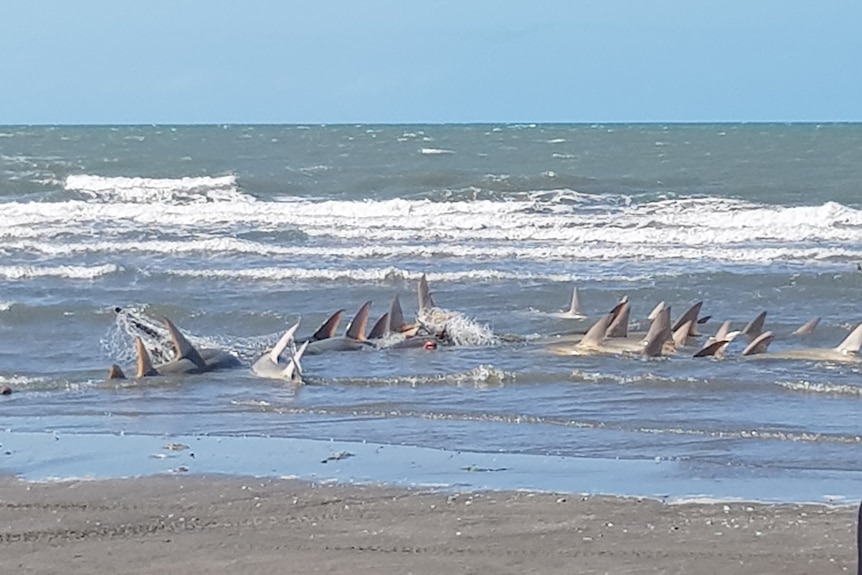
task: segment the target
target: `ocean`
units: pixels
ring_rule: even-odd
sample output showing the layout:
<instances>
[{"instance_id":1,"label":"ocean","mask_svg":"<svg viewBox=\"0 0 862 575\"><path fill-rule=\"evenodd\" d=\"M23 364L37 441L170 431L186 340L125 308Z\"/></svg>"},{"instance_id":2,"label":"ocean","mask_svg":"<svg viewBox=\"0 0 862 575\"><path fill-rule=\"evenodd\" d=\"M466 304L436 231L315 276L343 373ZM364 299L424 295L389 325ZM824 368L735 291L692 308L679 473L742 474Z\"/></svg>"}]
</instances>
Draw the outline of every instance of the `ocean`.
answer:
<instances>
[{"instance_id":1,"label":"ocean","mask_svg":"<svg viewBox=\"0 0 862 575\"><path fill-rule=\"evenodd\" d=\"M0 398L0 469L32 479L177 471L176 454L159 448L169 440L206 442L214 458L221 447L236 455L216 460L183 455L182 472L279 474L310 478L454 487L548 489L650 496L744 498L789 501L855 500L862 489L862 363L742 358L736 341L721 360L693 359L696 345L659 360L613 355L557 356L545 348L556 335L584 329L591 321L559 318L577 285L584 310L594 321L624 296L632 303L632 330L646 329L646 315L662 300L677 314L702 299L705 336L729 319L736 330L764 310L775 350L836 346L862 318L862 124L535 125L413 125L0 127L0 384L13 390ZM435 349L386 349L305 356L305 386L254 377L248 364L301 317L300 335L308 335L335 310L345 309L342 325L369 299L373 322L398 295L408 320L417 312L416 285L426 273L437 306L462 314L457 345ZM129 370L135 359L130 333L115 306L152 319L169 316L194 342L230 349L245 365L236 369L180 378L109 382L104 378L111 362ZM823 318L814 334L803 339L789 334L814 316ZM293 450L310 444L319 450L300 463ZM335 450L341 456L323 464L319 454ZM401 453L382 464L373 453Z\"/></svg>"}]
</instances>

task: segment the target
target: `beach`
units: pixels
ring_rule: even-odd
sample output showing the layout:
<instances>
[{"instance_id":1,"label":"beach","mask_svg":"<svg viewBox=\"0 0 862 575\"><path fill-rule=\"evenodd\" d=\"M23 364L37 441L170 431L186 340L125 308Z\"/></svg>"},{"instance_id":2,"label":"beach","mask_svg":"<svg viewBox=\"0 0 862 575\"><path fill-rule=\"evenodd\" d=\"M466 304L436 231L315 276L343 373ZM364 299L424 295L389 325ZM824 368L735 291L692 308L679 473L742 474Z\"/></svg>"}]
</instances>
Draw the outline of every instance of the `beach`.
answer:
<instances>
[{"instance_id":1,"label":"beach","mask_svg":"<svg viewBox=\"0 0 862 575\"><path fill-rule=\"evenodd\" d=\"M653 499L524 492L457 492L396 488L373 485L323 484L283 479L178 474L126 479L47 482L25 482L9 476L0 481L0 572L11 573L264 573L438 574L443 573L749 573L816 574L849 573L855 569L855 508L847 506L721 502L666 503Z\"/></svg>"}]
</instances>

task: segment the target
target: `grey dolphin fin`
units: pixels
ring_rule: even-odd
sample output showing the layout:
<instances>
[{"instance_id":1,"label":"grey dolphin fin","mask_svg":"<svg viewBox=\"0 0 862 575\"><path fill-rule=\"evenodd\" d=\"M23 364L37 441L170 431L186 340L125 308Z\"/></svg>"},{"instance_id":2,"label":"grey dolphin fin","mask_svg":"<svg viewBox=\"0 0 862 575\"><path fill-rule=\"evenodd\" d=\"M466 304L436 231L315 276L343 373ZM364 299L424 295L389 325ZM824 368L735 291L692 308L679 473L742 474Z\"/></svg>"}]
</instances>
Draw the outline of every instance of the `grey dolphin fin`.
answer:
<instances>
[{"instance_id":1,"label":"grey dolphin fin","mask_svg":"<svg viewBox=\"0 0 862 575\"><path fill-rule=\"evenodd\" d=\"M419 280L418 289L418 297L419 313L421 313L436 306L432 298L427 281L426 275L423 273Z\"/></svg>"},{"instance_id":2,"label":"grey dolphin fin","mask_svg":"<svg viewBox=\"0 0 862 575\"><path fill-rule=\"evenodd\" d=\"M671 336L670 327L670 307L665 307L660 310L651 324L644 342L643 355L646 357L661 357L664 344Z\"/></svg>"},{"instance_id":3,"label":"grey dolphin fin","mask_svg":"<svg viewBox=\"0 0 862 575\"><path fill-rule=\"evenodd\" d=\"M741 331L742 335L746 336L751 341L758 337L763 331L763 329L767 312L763 311L746 325Z\"/></svg>"},{"instance_id":4,"label":"grey dolphin fin","mask_svg":"<svg viewBox=\"0 0 862 575\"><path fill-rule=\"evenodd\" d=\"M855 327L855 328L835 349L839 352L845 355L856 355L862 345L862 322Z\"/></svg>"},{"instance_id":5,"label":"grey dolphin fin","mask_svg":"<svg viewBox=\"0 0 862 575\"><path fill-rule=\"evenodd\" d=\"M795 330L791 335L796 335L803 336L812 334L819 323L821 318L817 317L807 322Z\"/></svg>"},{"instance_id":6,"label":"grey dolphin fin","mask_svg":"<svg viewBox=\"0 0 862 575\"><path fill-rule=\"evenodd\" d=\"M334 336L338 325L345 310L341 309L333 313L312 335L309 339L311 341L317 341L327 339Z\"/></svg>"},{"instance_id":7,"label":"grey dolphin fin","mask_svg":"<svg viewBox=\"0 0 862 575\"><path fill-rule=\"evenodd\" d=\"M136 375L137 378L152 376L157 376L158 372L153 366L151 358L140 336L135 338L135 344L137 356Z\"/></svg>"},{"instance_id":8,"label":"grey dolphin fin","mask_svg":"<svg viewBox=\"0 0 862 575\"><path fill-rule=\"evenodd\" d=\"M648 321L653 321L658 315L665 306L665 301L660 301L653 309L647 317Z\"/></svg>"},{"instance_id":9,"label":"grey dolphin fin","mask_svg":"<svg viewBox=\"0 0 862 575\"><path fill-rule=\"evenodd\" d=\"M612 311L603 316L592 325L577 346L594 347L598 347L605 338L605 335L608 328L614 317L614 312Z\"/></svg>"},{"instance_id":10,"label":"grey dolphin fin","mask_svg":"<svg viewBox=\"0 0 862 575\"><path fill-rule=\"evenodd\" d=\"M704 301L699 301L686 310L677 320L674 324L671 331L674 333L685 323L691 321L690 329L687 335L693 336L697 336L696 327L699 315Z\"/></svg>"},{"instance_id":11,"label":"grey dolphin fin","mask_svg":"<svg viewBox=\"0 0 862 575\"><path fill-rule=\"evenodd\" d=\"M373 326L367 337L370 340L376 340L381 339L386 336L389 322L389 313L388 311L382 315Z\"/></svg>"},{"instance_id":12,"label":"grey dolphin fin","mask_svg":"<svg viewBox=\"0 0 862 575\"><path fill-rule=\"evenodd\" d=\"M712 315L710 315L699 318L696 323L699 325L702 325L708 322L712 317Z\"/></svg>"},{"instance_id":13,"label":"grey dolphin fin","mask_svg":"<svg viewBox=\"0 0 862 575\"><path fill-rule=\"evenodd\" d=\"M108 380L126 379L126 376L122 369L116 364L112 364L108 370L107 379Z\"/></svg>"},{"instance_id":14,"label":"grey dolphin fin","mask_svg":"<svg viewBox=\"0 0 862 575\"><path fill-rule=\"evenodd\" d=\"M675 348L680 348L686 345L690 330L691 330L693 321L689 320L682 325L674 331L672 336Z\"/></svg>"},{"instance_id":15,"label":"grey dolphin fin","mask_svg":"<svg viewBox=\"0 0 862 575\"><path fill-rule=\"evenodd\" d=\"M345 335L349 338L360 341L365 341L365 333L370 307L372 303L370 300L362 305L356 313L346 329Z\"/></svg>"},{"instance_id":16,"label":"grey dolphin fin","mask_svg":"<svg viewBox=\"0 0 862 575\"><path fill-rule=\"evenodd\" d=\"M585 316L581 308L578 287L575 285L573 288L571 303L569 309L565 313L565 315L575 318L581 317L585 317Z\"/></svg>"},{"instance_id":17,"label":"grey dolphin fin","mask_svg":"<svg viewBox=\"0 0 862 575\"><path fill-rule=\"evenodd\" d=\"M399 297L396 295L391 303L388 318L389 324L389 331L395 333L399 333L403 332L406 326L405 325L403 313L401 306Z\"/></svg>"},{"instance_id":18,"label":"grey dolphin fin","mask_svg":"<svg viewBox=\"0 0 862 575\"><path fill-rule=\"evenodd\" d=\"M288 363L283 372L283 377L292 381L301 381L302 375L302 370L300 360L309 344L309 341L305 341L297 350Z\"/></svg>"},{"instance_id":19,"label":"grey dolphin fin","mask_svg":"<svg viewBox=\"0 0 862 575\"><path fill-rule=\"evenodd\" d=\"M627 298L616 305L611 312L613 314L613 318L606 331L605 337L616 338L627 338L630 313L630 305Z\"/></svg>"},{"instance_id":20,"label":"grey dolphin fin","mask_svg":"<svg viewBox=\"0 0 862 575\"><path fill-rule=\"evenodd\" d=\"M693 355L694 358L707 357L722 357L724 349L731 340L720 339L707 344Z\"/></svg>"},{"instance_id":21,"label":"grey dolphin fin","mask_svg":"<svg viewBox=\"0 0 862 575\"><path fill-rule=\"evenodd\" d=\"M175 360L183 359L187 359L196 365L199 369L206 369L206 365L204 361L197 350L178 329L169 318L163 316L163 321L168 331L174 346L175 352Z\"/></svg>"},{"instance_id":22,"label":"grey dolphin fin","mask_svg":"<svg viewBox=\"0 0 862 575\"><path fill-rule=\"evenodd\" d=\"M293 338L299 326L300 321L298 321L285 332L270 352L270 358L273 363L277 364L281 354Z\"/></svg>"},{"instance_id":23,"label":"grey dolphin fin","mask_svg":"<svg viewBox=\"0 0 862 575\"><path fill-rule=\"evenodd\" d=\"M743 351L741 355L745 356L761 354L766 352L769 344L773 341L774 335L771 331L767 331L760 334L749 343Z\"/></svg>"},{"instance_id":24,"label":"grey dolphin fin","mask_svg":"<svg viewBox=\"0 0 862 575\"><path fill-rule=\"evenodd\" d=\"M725 340L730 328L731 323L729 320L722 323L718 330L713 338L716 341Z\"/></svg>"}]
</instances>

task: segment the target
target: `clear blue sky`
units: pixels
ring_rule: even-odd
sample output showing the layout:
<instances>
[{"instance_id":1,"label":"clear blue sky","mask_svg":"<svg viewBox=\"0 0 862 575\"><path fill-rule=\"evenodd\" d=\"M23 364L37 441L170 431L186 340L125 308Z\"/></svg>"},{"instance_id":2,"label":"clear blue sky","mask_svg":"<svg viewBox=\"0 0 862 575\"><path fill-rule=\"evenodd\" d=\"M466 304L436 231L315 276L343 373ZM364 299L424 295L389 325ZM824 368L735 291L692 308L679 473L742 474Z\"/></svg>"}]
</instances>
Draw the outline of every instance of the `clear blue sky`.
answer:
<instances>
[{"instance_id":1,"label":"clear blue sky","mask_svg":"<svg viewBox=\"0 0 862 575\"><path fill-rule=\"evenodd\" d=\"M3 0L0 6L0 123L293 123L474 122L862 121L862 0L568 0L99 0Z\"/></svg>"}]
</instances>

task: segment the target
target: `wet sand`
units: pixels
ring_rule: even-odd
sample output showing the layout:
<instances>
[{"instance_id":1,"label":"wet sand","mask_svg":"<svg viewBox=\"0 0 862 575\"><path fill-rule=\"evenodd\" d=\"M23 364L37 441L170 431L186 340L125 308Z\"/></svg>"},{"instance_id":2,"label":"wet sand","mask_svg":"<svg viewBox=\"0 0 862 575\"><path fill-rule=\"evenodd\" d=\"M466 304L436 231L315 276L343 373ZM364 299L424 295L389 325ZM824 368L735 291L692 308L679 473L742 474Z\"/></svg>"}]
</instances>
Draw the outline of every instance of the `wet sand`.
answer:
<instances>
[{"instance_id":1,"label":"wet sand","mask_svg":"<svg viewBox=\"0 0 862 575\"><path fill-rule=\"evenodd\" d=\"M13 478L0 478L0 573L265 573L435 574L474 573L587 573L818 573L855 573L855 509L850 507L732 503L666 504L653 500L522 492L444 493L373 486L317 485L288 480L176 475L121 480L26 483Z\"/></svg>"}]
</instances>

